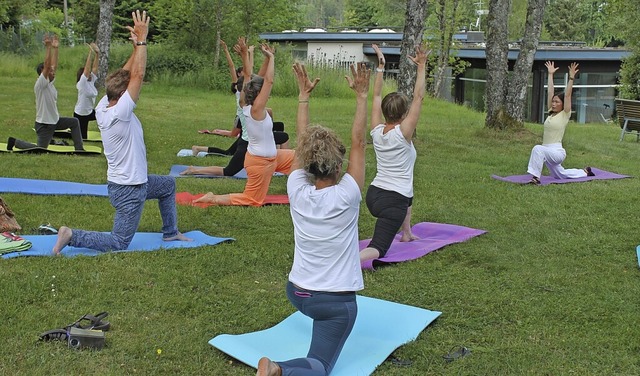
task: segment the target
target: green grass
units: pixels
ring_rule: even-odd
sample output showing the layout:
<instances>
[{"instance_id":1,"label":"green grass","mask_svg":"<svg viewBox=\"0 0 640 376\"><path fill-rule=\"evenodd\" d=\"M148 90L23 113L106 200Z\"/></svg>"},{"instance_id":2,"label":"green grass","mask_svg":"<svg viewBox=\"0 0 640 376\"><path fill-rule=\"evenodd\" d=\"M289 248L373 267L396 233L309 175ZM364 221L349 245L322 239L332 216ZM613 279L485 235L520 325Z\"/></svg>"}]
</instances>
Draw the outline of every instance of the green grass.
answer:
<instances>
[{"instance_id":1,"label":"green grass","mask_svg":"<svg viewBox=\"0 0 640 376\"><path fill-rule=\"evenodd\" d=\"M413 220L458 224L488 230L487 234L464 243L450 246L420 259L365 274L365 295L444 312L417 339L395 351L398 357L414 361L409 369L383 363L374 375L568 375L640 375L639 276L635 248L640 242L637 229L639 179L630 179L537 187L512 185L491 179L490 175L524 174L532 145L541 142L541 125L529 125L520 133L496 133L483 128L483 115L448 103L426 99L415 143L418 150ZM256 331L275 325L294 311L283 293L293 254L292 226L287 206L244 208L232 207L203 209L180 206L178 210L181 231L200 230L217 236L237 238L234 243L188 250L103 255L99 257L55 258L22 258L0 261L0 374L59 375L181 374L252 375L255 370L233 361L206 343L217 334ZM150 173L167 174L172 164L226 164L226 158L187 159L175 157L178 150L198 143L226 147L231 140L197 133L198 128L231 128L234 102L230 94L147 83L136 111L144 125ZM26 234L43 222L105 232L111 229L113 210L106 198L4 194ZM618 143L619 128L604 124L570 125L565 137L566 167L592 166L624 174L637 175L640 146L631 136ZM0 154L3 176L105 183L105 157ZM1 142L9 135L34 140L33 74L3 74L12 68L2 68L0 98L4 110L0 112ZM72 351L59 343L37 343L38 333L69 324L81 315L109 310L113 330L107 333L107 347L100 352ZM333 127L347 141L355 103L352 99L311 98L311 122ZM182 179L177 181L179 191L228 193L242 190L244 181L234 180ZM59 110L70 117L75 103L74 63L58 72ZM289 132L294 129L296 99L274 96L269 100L277 119L284 121ZM159 231L161 225L156 204L148 203L138 231ZM472 349L472 355L447 365L441 356L459 344ZM360 221L360 236L369 238L375 222L363 204ZM370 147L367 156L367 183L375 174L375 158ZM285 194L285 179L274 179L270 193ZM324 76L319 88L330 83Z\"/></svg>"}]
</instances>

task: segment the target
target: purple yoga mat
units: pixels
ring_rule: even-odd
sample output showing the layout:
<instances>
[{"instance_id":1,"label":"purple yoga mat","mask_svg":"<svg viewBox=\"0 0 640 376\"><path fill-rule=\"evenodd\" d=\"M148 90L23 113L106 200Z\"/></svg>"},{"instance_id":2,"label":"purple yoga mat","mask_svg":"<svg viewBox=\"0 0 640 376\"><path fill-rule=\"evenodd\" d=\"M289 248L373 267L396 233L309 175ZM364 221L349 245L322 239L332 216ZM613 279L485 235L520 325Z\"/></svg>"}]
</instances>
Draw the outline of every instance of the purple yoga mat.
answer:
<instances>
[{"instance_id":1,"label":"purple yoga mat","mask_svg":"<svg viewBox=\"0 0 640 376\"><path fill-rule=\"evenodd\" d=\"M400 242L401 234L397 234L392 244L385 257L367 261L361 264L363 269L373 269L378 266L412 260L419 258L433 251L448 245L463 242L472 238L486 233L486 231L462 226L427 222L424 222L413 225L412 229L413 233L421 239L410 242ZM359 245L361 250L367 246L371 239L367 239L359 241Z\"/></svg>"},{"instance_id":2,"label":"purple yoga mat","mask_svg":"<svg viewBox=\"0 0 640 376\"><path fill-rule=\"evenodd\" d=\"M569 179L557 179L550 176L541 176L540 180L542 185L556 184L573 183L595 180L621 179L630 177L632 176L618 174L599 169L592 167L592 172L594 172L596 176L589 176L581 178ZM493 175L491 177L498 180L519 184L527 184L531 179L531 175L528 174L524 175L517 175L504 177Z\"/></svg>"}]
</instances>

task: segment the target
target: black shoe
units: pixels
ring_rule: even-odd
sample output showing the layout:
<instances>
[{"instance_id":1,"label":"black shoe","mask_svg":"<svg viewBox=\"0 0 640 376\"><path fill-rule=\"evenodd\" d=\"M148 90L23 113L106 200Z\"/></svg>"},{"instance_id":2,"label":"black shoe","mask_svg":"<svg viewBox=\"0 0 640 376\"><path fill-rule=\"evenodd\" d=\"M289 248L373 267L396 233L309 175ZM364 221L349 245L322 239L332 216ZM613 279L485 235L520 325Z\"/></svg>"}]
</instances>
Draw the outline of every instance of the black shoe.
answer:
<instances>
[{"instance_id":1,"label":"black shoe","mask_svg":"<svg viewBox=\"0 0 640 376\"><path fill-rule=\"evenodd\" d=\"M7 150L12 151L14 147L16 142L16 139L12 137L9 137L7 143Z\"/></svg>"},{"instance_id":2,"label":"black shoe","mask_svg":"<svg viewBox=\"0 0 640 376\"><path fill-rule=\"evenodd\" d=\"M587 174L587 176L595 176L595 173L593 172L591 167L585 167L585 169L584 169Z\"/></svg>"}]
</instances>

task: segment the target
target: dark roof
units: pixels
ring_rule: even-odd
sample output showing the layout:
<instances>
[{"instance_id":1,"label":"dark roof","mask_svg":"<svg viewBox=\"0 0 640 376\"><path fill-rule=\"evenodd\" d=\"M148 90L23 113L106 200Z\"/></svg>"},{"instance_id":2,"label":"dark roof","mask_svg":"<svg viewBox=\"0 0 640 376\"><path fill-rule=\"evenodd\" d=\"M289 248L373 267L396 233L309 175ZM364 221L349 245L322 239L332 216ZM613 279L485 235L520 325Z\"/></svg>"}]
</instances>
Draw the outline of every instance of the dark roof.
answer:
<instances>
[{"instance_id":1,"label":"dark roof","mask_svg":"<svg viewBox=\"0 0 640 376\"><path fill-rule=\"evenodd\" d=\"M385 55L396 56L400 55L399 43L402 41L403 33L355 32L284 32L282 33L266 33L260 34L260 38L268 41L281 42L353 42L376 43L380 44L381 50ZM585 47L584 43L576 42L552 42L542 41L539 46L534 59L538 61L551 60L608 61L620 61L632 53L628 50L613 48L597 48ZM452 52L458 57L465 59L487 59L483 44L462 43L460 48ZM510 49L508 55L509 60L516 61L519 49ZM463 42L467 41L467 34L463 33L454 34L454 39ZM362 52L366 55L376 55L370 45L365 45ZM568 45L553 45L563 43Z\"/></svg>"}]
</instances>

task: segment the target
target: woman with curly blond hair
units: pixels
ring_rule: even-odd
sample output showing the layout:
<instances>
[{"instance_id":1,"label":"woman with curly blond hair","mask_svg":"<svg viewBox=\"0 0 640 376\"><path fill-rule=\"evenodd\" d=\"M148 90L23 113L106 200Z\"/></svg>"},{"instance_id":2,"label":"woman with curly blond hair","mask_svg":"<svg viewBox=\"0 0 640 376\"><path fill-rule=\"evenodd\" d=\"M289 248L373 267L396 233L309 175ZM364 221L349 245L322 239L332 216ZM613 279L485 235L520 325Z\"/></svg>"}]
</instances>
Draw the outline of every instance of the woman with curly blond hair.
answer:
<instances>
[{"instance_id":1,"label":"woman with curly blond hair","mask_svg":"<svg viewBox=\"0 0 640 376\"><path fill-rule=\"evenodd\" d=\"M349 86L356 92L356 111L352 128L349 162L346 173L341 176L346 148L332 130L319 126L307 127L309 98L319 79L311 82L304 67L296 62L294 68L299 88L299 100L297 120L297 146L294 170L288 178L287 189L294 228L294 259L286 288L288 299L301 312L314 320L310 348L305 358L274 362L264 356L259 360L257 376L302 375L327 375L331 372L352 329L357 316L356 292L364 288L363 280L358 253L358 220L365 175L365 148L366 116L370 73L364 64L351 67L353 79L348 77Z\"/></svg>"}]
</instances>

